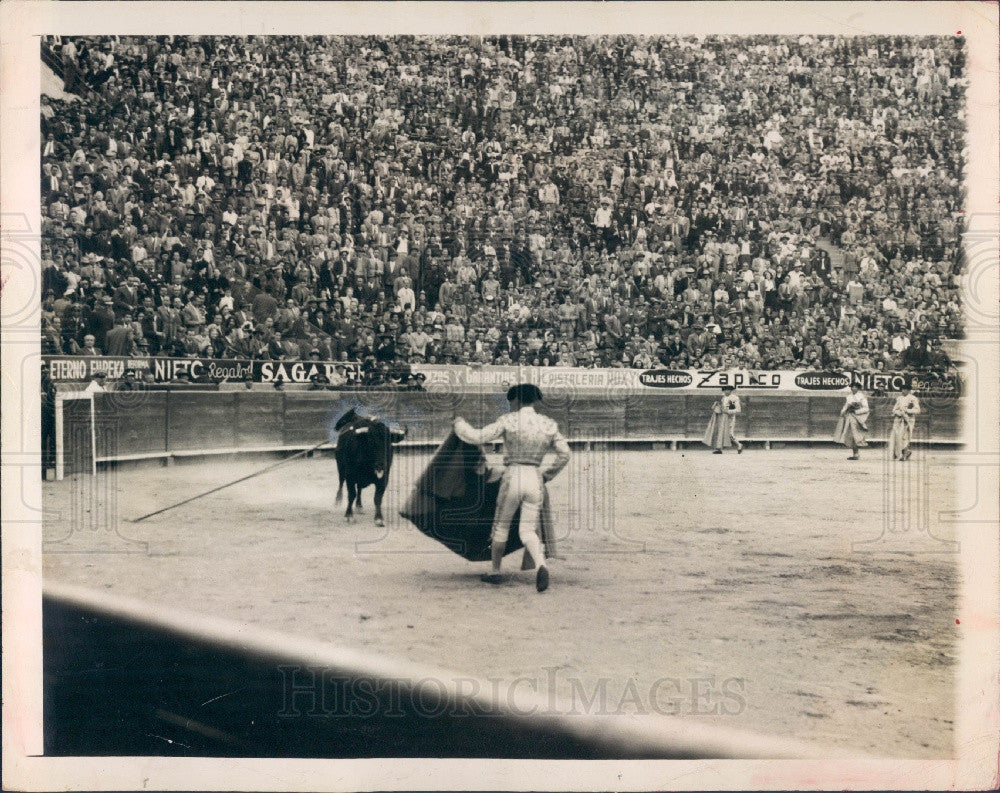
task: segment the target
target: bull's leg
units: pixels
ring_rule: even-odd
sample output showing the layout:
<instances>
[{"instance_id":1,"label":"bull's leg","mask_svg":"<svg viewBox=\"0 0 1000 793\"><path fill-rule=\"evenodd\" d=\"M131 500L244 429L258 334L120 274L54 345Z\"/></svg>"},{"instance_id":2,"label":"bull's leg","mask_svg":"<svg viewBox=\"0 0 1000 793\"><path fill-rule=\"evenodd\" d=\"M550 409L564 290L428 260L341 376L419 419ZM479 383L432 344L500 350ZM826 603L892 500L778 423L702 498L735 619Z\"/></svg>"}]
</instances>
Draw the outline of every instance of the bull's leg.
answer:
<instances>
[{"instance_id":1,"label":"bull's leg","mask_svg":"<svg viewBox=\"0 0 1000 793\"><path fill-rule=\"evenodd\" d=\"M343 490L345 482L345 476L338 459L337 465L339 480L339 485L335 500L335 504L340 504L343 497Z\"/></svg>"},{"instance_id":2,"label":"bull's leg","mask_svg":"<svg viewBox=\"0 0 1000 793\"><path fill-rule=\"evenodd\" d=\"M357 487L354 481L348 478L347 483L348 498L347 503L347 507L345 515L347 522L353 522L353 504L357 495Z\"/></svg>"},{"instance_id":3,"label":"bull's leg","mask_svg":"<svg viewBox=\"0 0 1000 793\"><path fill-rule=\"evenodd\" d=\"M384 494L386 487L386 476L382 480L376 481L375 486L374 505L375 503L375 526L385 526L382 510L382 503Z\"/></svg>"},{"instance_id":4,"label":"bull's leg","mask_svg":"<svg viewBox=\"0 0 1000 793\"><path fill-rule=\"evenodd\" d=\"M362 513L364 511L362 506L361 499L363 488L360 486L358 486L357 491L357 495L356 502L355 506L358 513Z\"/></svg>"}]
</instances>

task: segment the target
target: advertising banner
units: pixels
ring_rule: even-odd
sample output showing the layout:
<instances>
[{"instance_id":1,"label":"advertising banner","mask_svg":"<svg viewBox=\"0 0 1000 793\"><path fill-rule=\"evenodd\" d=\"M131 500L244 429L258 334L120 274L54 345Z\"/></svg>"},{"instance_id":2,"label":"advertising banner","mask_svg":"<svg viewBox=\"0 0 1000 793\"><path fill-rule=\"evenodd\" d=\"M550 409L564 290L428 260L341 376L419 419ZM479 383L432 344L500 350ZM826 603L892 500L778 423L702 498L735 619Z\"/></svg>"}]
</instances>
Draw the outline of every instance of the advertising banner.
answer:
<instances>
[{"instance_id":1,"label":"advertising banner","mask_svg":"<svg viewBox=\"0 0 1000 793\"><path fill-rule=\"evenodd\" d=\"M544 390L547 387L580 390L612 391L624 389L638 390L640 370L628 369L608 369L561 367L532 367L534 379L529 379Z\"/></svg>"},{"instance_id":2,"label":"advertising banner","mask_svg":"<svg viewBox=\"0 0 1000 793\"><path fill-rule=\"evenodd\" d=\"M835 390L846 391L856 382L865 393L886 394L898 393L905 387L910 387L919 393L942 395L959 395L961 390L961 379L957 372L871 372L865 371L843 372L815 372L810 371L797 373L794 378L797 387L808 390Z\"/></svg>"},{"instance_id":3,"label":"advertising banner","mask_svg":"<svg viewBox=\"0 0 1000 793\"><path fill-rule=\"evenodd\" d=\"M416 364L411 367L413 372L423 374L425 378L424 385L427 389L440 391L460 389L466 386L466 372L469 367L432 364ZM499 390L499 384L496 389Z\"/></svg>"},{"instance_id":4,"label":"advertising banner","mask_svg":"<svg viewBox=\"0 0 1000 793\"><path fill-rule=\"evenodd\" d=\"M166 359L115 357L106 356L98 357L68 356L43 356L43 360L48 364L51 379L56 382L89 381L99 372L103 372L111 379L120 379L129 368L140 377L151 368L154 361Z\"/></svg>"},{"instance_id":5,"label":"advertising banner","mask_svg":"<svg viewBox=\"0 0 1000 793\"><path fill-rule=\"evenodd\" d=\"M657 370L648 370L641 373L638 378L641 385L652 388L681 389L691 386L694 381L694 375L690 371L659 369Z\"/></svg>"},{"instance_id":6,"label":"advertising banner","mask_svg":"<svg viewBox=\"0 0 1000 793\"><path fill-rule=\"evenodd\" d=\"M793 381L796 387L810 391L825 390L840 390L847 389L851 382L851 374L840 372L804 371L796 374Z\"/></svg>"},{"instance_id":7,"label":"advertising banner","mask_svg":"<svg viewBox=\"0 0 1000 793\"><path fill-rule=\"evenodd\" d=\"M257 383L273 383L280 379L289 384L308 384L313 374L323 374L333 381L338 366L342 372L359 371L360 364L307 361L286 361L195 358L139 358L104 356L98 357L66 356L42 356L49 365L50 376L54 382L88 381L99 372L104 372L110 380L122 379L126 370L133 370L141 380L150 372L155 383L169 383L184 378L196 383L211 383L223 381L242 381L248 378Z\"/></svg>"},{"instance_id":8,"label":"advertising banner","mask_svg":"<svg viewBox=\"0 0 1000 793\"><path fill-rule=\"evenodd\" d=\"M353 371L356 375L360 370L360 364L354 363L341 363L310 361L297 361L293 362L279 361L254 361L252 367L253 382L272 383L280 379L287 383L304 384L309 383L313 375L320 374L332 381L338 376L338 368L342 377Z\"/></svg>"},{"instance_id":9,"label":"advertising banner","mask_svg":"<svg viewBox=\"0 0 1000 793\"><path fill-rule=\"evenodd\" d=\"M801 394L811 392L846 393L852 383L858 383L866 393L895 393L909 385L919 392L958 395L961 383L955 373L853 372L798 370L696 370L552 367L508 366L468 366L415 364L412 370L425 376L424 387L429 390L477 391L499 393L519 382L534 383L542 389L564 390L585 393L645 393L687 391L713 392L730 385L744 392L776 392ZM339 366L344 374L360 372L360 364L310 361L241 360L201 358L166 358L43 356L50 368L50 375L55 382L89 381L100 370L112 380L119 379L131 368L141 378L151 371L154 383L169 383L185 377L195 383L251 380L257 383L273 383L280 380L290 384L308 384L315 373L335 381Z\"/></svg>"},{"instance_id":10,"label":"advertising banner","mask_svg":"<svg viewBox=\"0 0 1000 793\"><path fill-rule=\"evenodd\" d=\"M412 366L413 372L425 374L425 387L444 388L453 388L498 392L520 382L534 383L543 389L550 388L600 392L616 389L627 389L638 390L640 371L627 369L608 369L565 367L497 366L460 366L417 364Z\"/></svg>"},{"instance_id":11,"label":"advertising banner","mask_svg":"<svg viewBox=\"0 0 1000 793\"><path fill-rule=\"evenodd\" d=\"M692 373L693 377L692 383L686 387L699 390L712 389L716 390L729 386L744 390L765 390L769 391L786 390L793 390L794 372L784 371L736 370L720 370L714 371L700 370Z\"/></svg>"}]
</instances>

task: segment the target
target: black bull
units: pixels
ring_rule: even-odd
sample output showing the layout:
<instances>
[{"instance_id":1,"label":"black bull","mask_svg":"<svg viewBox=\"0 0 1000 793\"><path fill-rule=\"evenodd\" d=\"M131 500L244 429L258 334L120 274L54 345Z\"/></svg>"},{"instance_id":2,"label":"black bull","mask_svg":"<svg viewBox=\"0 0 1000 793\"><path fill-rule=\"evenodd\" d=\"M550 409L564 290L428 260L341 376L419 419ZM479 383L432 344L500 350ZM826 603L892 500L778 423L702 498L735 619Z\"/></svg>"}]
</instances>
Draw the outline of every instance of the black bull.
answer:
<instances>
[{"instance_id":1,"label":"black bull","mask_svg":"<svg viewBox=\"0 0 1000 793\"><path fill-rule=\"evenodd\" d=\"M336 503L341 503L345 482L349 493L345 515L349 522L353 519L354 505L361 512L361 491L366 487L374 485L375 524L380 526L385 525L381 507L393 459L393 444L403 440L405 434L392 431L379 419L359 417L351 410L335 424L339 434L335 452L339 481Z\"/></svg>"}]
</instances>

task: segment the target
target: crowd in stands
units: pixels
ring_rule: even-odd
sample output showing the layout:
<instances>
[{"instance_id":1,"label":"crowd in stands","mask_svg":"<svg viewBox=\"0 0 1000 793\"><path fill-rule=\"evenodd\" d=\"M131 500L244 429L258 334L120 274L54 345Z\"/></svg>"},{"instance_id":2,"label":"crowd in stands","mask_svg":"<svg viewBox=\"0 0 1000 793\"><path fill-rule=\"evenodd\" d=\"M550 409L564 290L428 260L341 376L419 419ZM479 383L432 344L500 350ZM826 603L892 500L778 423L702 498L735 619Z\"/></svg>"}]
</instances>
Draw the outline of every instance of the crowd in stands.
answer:
<instances>
[{"instance_id":1,"label":"crowd in stands","mask_svg":"<svg viewBox=\"0 0 1000 793\"><path fill-rule=\"evenodd\" d=\"M422 362L697 368L927 369L947 366L940 340L962 337L960 285L965 135L965 51L961 37L533 37L60 37L42 42L77 99L42 98L43 353L365 361L369 370Z\"/></svg>"}]
</instances>

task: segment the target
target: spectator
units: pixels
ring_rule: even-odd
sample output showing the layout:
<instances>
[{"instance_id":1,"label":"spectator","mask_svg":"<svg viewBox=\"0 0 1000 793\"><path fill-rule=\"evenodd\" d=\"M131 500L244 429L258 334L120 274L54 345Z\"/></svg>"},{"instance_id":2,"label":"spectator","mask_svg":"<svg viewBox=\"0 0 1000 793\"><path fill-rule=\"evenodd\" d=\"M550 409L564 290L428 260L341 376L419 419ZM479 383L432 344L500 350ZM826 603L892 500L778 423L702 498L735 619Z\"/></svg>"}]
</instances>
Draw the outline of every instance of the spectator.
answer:
<instances>
[{"instance_id":1,"label":"spectator","mask_svg":"<svg viewBox=\"0 0 1000 793\"><path fill-rule=\"evenodd\" d=\"M100 371L95 373L85 389L83 390L87 393L98 393L106 391L105 385L107 376L105 372Z\"/></svg>"},{"instance_id":2,"label":"spectator","mask_svg":"<svg viewBox=\"0 0 1000 793\"><path fill-rule=\"evenodd\" d=\"M121 357L134 355L137 350L134 339L132 326L120 322L115 324L113 328L107 332L105 349L107 355Z\"/></svg>"},{"instance_id":3,"label":"spectator","mask_svg":"<svg viewBox=\"0 0 1000 793\"><path fill-rule=\"evenodd\" d=\"M91 334L85 334L82 347L78 350L77 354L84 356L101 356L102 352L97 349L96 344L95 336Z\"/></svg>"}]
</instances>

